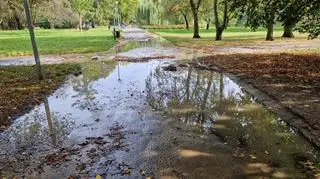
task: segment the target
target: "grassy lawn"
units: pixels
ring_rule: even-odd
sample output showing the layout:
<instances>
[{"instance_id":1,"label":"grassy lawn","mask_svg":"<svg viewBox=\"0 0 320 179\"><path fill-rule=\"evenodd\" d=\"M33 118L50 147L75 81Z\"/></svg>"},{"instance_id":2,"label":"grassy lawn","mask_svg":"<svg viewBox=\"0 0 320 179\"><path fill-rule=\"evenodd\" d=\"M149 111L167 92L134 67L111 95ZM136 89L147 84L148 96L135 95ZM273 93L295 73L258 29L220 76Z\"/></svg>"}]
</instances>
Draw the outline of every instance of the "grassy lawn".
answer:
<instances>
[{"instance_id":1,"label":"grassy lawn","mask_svg":"<svg viewBox=\"0 0 320 179\"><path fill-rule=\"evenodd\" d=\"M113 39L112 34L106 27L101 27L99 28L91 29L88 31L79 31L74 29L58 30L45 30L43 29L35 30L35 33L38 45L39 51L42 54L51 54L74 53L78 53L91 52L102 51L107 50L112 47L115 43ZM28 30L23 30L19 31L0 31L0 57L8 56L12 56L31 55L32 51Z\"/></svg>"},{"instance_id":2,"label":"grassy lawn","mask_svg":"<svg viewBox=\"0 0 320 179\"><path fill-rule=\"evenodd\" d=\"M66 78L70 74L79 75L81 72L81 64L71 63L70 64L64 63L66 64L43 65L43 69L46 79L39 83L36 71L34 66L0 66L0 126L5 126L10 124L11 120L42 102L46 96L51 94L55 89L57 89Z\"/></svg>"},{"instance_id":3,"label":"grassy lawn","mask_svg":"<svg viewBox=\"0 0 320 179\"><path fill-rule=\"evenodd\" d=\"M192 39L193 33L193 29L188 30L184 29L149 29L149 31L157 34L167 39L177 46L188 47L197 47L202 45L206 45L229 46L237 46L254 44L261 43L265 43L266 29L261 28L254 32L248 28L240 27L228 27L223 34L223 41L214 41L215 33L214 29L207 30L205 29L201 29L200 32L201 39ZM292 39L286 39L281 37L283 33L283 27L275 27L274 32L275 41L280 41L285 42L289 41L296 42L306 41L307 35L305 34L295 33L296 38Z\"/></svg>"}]
</instances>

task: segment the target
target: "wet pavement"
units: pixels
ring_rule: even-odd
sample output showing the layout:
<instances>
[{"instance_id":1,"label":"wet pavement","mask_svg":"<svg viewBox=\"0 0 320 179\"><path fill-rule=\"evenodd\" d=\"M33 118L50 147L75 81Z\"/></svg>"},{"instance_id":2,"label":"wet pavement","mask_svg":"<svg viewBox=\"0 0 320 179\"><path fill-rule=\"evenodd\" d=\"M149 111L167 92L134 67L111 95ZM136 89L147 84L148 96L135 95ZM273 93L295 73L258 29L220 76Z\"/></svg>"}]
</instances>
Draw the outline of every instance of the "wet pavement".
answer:
<instances>
[{"instance_id":1,"label":"wet pavement","mask_svg":"<svg viewBox=\"0 0 320 179\"><path fill-rule=\"evenodd\" d=\"M319 150L313 146L295 130L291 128L276 115L258 103L256 98L246 93L244 89L223 74L196 68L191 64L198 64L197 59L198 54L186 53L184 57L179 50L160 39L139 29L130 29L123 34L126 42L114 49L117 54L112 57L123 56L137 58L173 54L175 59L165 57L157 60L151 58L142 62L132 62L108 60L87 61L83 62L83 74L77 77L71 76L63 86L46 99L44 103L18 119L4 132L0 134L0 177L35 178L94 178L98 177L107 178L315 178L318 171L315 166L319 159ZM175 66L177 70L165 71L169 65Z\"/></svg>"}]
</instances>

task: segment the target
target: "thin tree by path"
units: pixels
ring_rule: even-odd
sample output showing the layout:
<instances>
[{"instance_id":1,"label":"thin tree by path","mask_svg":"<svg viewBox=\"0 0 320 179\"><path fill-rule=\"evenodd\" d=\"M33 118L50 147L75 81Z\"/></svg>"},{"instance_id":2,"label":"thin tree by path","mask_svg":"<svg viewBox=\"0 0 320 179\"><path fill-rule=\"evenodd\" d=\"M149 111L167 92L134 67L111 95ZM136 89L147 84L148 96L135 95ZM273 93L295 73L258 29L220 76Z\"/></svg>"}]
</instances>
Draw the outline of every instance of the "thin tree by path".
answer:
<instances>
[{"instance_id":1,"label":"thin tree by path","mask_svg":"<svg viewBox=\"0 0 320 179\"><path fill-rule=\"evenodd\" d=\"M41 65L39 55L35 38L34 29L32 22L32 18L29 7L29 2L28 0L24 0L24 7L26 15L27 22L30 35L31 42L34 56L37 70L39 80L44 80L44 76Z\"/></svg>"}]
</instances>

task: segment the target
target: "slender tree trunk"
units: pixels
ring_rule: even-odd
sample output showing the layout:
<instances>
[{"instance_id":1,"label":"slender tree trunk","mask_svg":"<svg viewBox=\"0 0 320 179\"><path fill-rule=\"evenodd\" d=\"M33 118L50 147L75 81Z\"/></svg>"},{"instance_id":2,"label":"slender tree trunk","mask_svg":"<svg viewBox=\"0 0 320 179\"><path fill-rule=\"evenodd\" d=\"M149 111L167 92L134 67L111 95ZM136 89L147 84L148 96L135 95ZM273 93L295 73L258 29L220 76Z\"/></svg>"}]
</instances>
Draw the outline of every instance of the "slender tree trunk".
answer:
<instances>
[{"instance_id":1,"label":"slender tree trunk","mask_svg":"<svg viewBox=\"0 0 320 179\"><path fill-rule=\"evenodd\" d=\"M82 16L79 12L79 26L81 32L82 30Z\"/></svg>"},{"instance_id":2,"label":"slender tree trunk","mask_svg":"<svg viewBox=\"0 0 320 179\"><path fill-rule=\"evenodd\" d=\"M186 15L184 13L183 16L185 21L186 29L189 30L189 23Z\"/></svg>"},{"instance_id":3,"label":"slender tree trunk","mask_svg":"<svg viewBox=\"0 0 320 179\"><path fill-rule=\"evenodd\" d=\"M210 24L211 23L207 22L206 29L207 30L209 30Z\"/></svg>"},{"instance_id":4,"label":"slender tree trunk","mask_svg":"<svg viewBox=\"0 0 320 179\"><path fill-rule=\"evenodd\" d=\"M274 40L273 37L274 25L273 21L270 21L268 24L267 30L267 34L266 39L268 41L273 41Z\"/></svg>"},{"instance_id":5,"label":"slender tree trunk","mask_svg":"<svg viewBox=\"0 0 320 179\"><path fill-rule=\"evenodd\" d=\"M32 44L33 52L37 69L38 75L39 80L44 80L44 75L43 73L39 55L35 38L34 29L32 22L32 20L29 7L29 2L28 0L24 0L24 7L26 15L27 22L30 36L31 44Z\"/></svg>"},{"instance_id":6,"label":"slender tree trunk","mask_svg":"<svg viewBox=\"0 0 320 179\"><path fill-rule=\"evenodd\" d=\"M289 38L294 38L293 30L293 26L284 26L284 32L282 36L282 37Z\"/></svg>"}]
</instances>

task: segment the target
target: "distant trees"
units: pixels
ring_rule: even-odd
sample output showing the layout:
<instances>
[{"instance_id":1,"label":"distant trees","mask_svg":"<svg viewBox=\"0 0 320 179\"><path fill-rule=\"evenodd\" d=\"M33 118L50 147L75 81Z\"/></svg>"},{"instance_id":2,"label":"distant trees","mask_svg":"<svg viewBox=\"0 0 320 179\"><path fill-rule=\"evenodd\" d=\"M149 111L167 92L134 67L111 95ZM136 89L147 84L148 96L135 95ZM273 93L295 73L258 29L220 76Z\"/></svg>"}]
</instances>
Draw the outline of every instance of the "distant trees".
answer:
<instances>
[{"instance_id":1,"label":"distant trees","mask_svg":"<svg viewBox=\"0 0 320 179\"><path fill-rule=\"evenodd\" d=\"M70 28L78 26L82 31L82 24L89 23L93 28L96 24L111 25L115 16L122 22L136 22L146 25L155 24L159 25L168 24L185 24L185 28L189 29L192 19L194 29L193 38L200 38L199 26L204 25L208 30L212 22L215 27L215 40L221 40L224 30L229 26L233 19L237 20L253 30L263 27L267 29L266 40L273 40L273 30L275 24L281 24L284 29L283 37L294 37L293 32L297 30L300 32L309 33L311 38L319 37L320 31L319 25L320 21L320 0L29 0L31 5L34 24L47 28ZM21 0L0 0L0 25L1 29L22 29L25 25L25 18Z\"/></svg>"},{"instance_id":2,"label":"distant trees","mask_svg":"<svg viewBox=\"0 0 320 179\"><path fill-rule=\"evenodd\" d=\"M83 20L83 16L91 9L93 4L93 0L70 0L70 4L72 8L73 9L77 12L79 20L79 27L82 32L83 25L82 20Z\"/></svg>"},{"instance_id":3,"label":"distant trees","mask_svg":"<svg viewBox=\"0 0 320 179\"><path fill-rule=\"evenodd\" d=\"M185 23L185 27L188 31L189 29L189 20L188 20L190 12L191 12L189 4L189 0L164 0L163 2L162 0L162 5L166 7L164 11L165 11L166 16L164 17L174 18L172 17L177 17L181 16L183 19Z\"/></svg>"}]
</instances>

